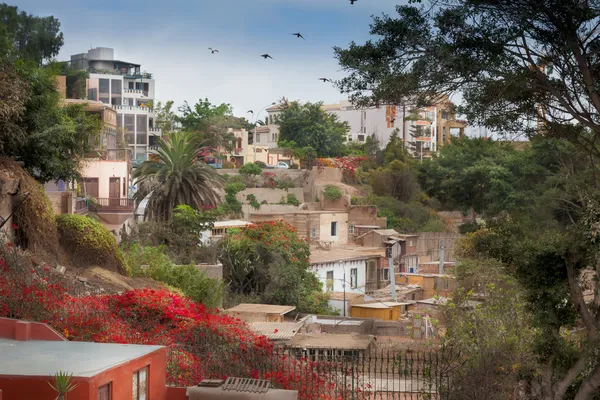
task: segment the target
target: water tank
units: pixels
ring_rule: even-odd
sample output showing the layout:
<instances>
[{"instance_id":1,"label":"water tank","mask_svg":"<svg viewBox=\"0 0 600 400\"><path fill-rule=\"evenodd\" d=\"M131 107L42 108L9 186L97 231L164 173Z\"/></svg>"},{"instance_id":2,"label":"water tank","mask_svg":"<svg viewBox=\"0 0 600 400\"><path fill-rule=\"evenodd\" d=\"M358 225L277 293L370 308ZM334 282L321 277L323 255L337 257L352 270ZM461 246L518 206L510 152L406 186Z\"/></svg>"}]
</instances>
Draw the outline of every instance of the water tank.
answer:
<instances>
[{"instance_id":1,"label":"water tank","mask_svg":"<svg viewBox=\"0 0 600 400\"><path fill-rule=\"evenodd\" d=\"M88 52L88 59L95 60L114 60L114 49L112 48L97 47L97 48L90 49Z\"/></svg>"}]
</instances>

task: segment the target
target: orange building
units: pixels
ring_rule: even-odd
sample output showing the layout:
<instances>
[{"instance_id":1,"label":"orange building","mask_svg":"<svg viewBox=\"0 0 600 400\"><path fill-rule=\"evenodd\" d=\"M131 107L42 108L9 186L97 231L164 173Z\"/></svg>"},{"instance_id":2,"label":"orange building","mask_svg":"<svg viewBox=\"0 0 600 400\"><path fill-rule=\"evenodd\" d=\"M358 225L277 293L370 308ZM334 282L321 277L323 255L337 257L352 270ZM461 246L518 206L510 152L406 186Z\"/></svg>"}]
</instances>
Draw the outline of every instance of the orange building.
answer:
<instances>
[{"instance_id":1,"label":"orange building","mask_svg":"<svg viewBox=\"0 0 600 400\"><path fill-rule=\"evenodd\" d=\"M60 370L73 375L73 382L77 383L77 387L67 395L68 400L96 400L139 399L166 400L186 397L172 395L166 384L166 349L161 346L136 345L82 342L69 342L46 324L0 318L0 400L27 400L54 399L58 394L47 384L53 380L52 376Z\"/></svg>"}]
</instances>

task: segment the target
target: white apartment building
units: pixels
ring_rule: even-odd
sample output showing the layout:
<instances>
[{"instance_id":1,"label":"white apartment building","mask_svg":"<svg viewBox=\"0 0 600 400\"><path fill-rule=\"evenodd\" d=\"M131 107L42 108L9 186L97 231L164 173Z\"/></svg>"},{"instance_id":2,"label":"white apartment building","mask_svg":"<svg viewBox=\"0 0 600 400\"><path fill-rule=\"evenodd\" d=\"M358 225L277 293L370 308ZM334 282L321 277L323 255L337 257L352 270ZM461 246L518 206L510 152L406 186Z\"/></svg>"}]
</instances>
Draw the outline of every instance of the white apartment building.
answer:
<instances>
[{"instance_id":1,"label":"white apartment building","mask_svg":"<svg viewBox=\"0 0 600 400\"><path fill-rule=\"evenodd\" d=\"M412 105L385 105L378 107L357 108L349 101L343 100L336 104L323 105L322 108L328 112L337 116L339 121L347 122L350 127L346 140L364 143L368 137L375 135L379 140L382 147L386 146L396 128L399 136L405 142L411 142L416 143L414 152L428 155L450 140L451 135L464 135L465 121L456 120L456 114L452 111L453 107L448 96L440 96L440 101L436 105L422 109L415 110ZM275 117L279 114L283 105L279 104L266 109L268 113L268 125L259 128L255 142L258 145L264 145L270 148L276 147L279 134L278 126L274 122ZM417 126L424 135L416 138L410 134L417 132Z\"/></svg>"},{"instance_id":2,"label":"white apartment building","mask_svg":"<svg viewBox=\"0 0 600 400\"><path fill-rule=\"evenodd\" d=\"M161 135L160 129L155 126L155 115L153 109L149 107L155 99L155 81L150 73L142 72L140 64L114 59L114 49L99 47L91 49L86 53L82 53L71 56L71 64L74 68L89 70L89 77L87 84L87 99L93 100L112 105L117 112L117 129L122 129L124 133L124 138L132 151L133 163L135 167L145 160L155 147L157 140Z\"/></svg>"}]
</instances>

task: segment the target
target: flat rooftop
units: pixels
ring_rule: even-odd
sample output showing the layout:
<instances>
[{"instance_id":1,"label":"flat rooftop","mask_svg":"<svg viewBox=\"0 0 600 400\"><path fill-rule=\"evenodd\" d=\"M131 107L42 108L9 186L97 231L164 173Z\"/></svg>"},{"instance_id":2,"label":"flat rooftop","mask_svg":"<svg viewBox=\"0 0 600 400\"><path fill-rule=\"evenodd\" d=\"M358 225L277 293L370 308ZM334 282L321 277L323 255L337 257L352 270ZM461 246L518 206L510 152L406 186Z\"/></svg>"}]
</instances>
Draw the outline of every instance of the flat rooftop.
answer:
<instances>
[{"instance_id":1,"label":"flat rooftop","mask_svg":"<svg viewBox=\"0 0 600 400\"><path fill-rule=\"evenodd\" d=\"M301 322L296 323L292 322L284 322L280 323L276 322L254 322L249 324L249 327L256 333L264 336L272 340L285 340L290 339L296 335L303 326L305 324Z\"/></svg>"},{"instance_id":2,"label":"flat rooftop","mask_svg":"<svg viewBox=\"0 0 600 400\"><path fill-rule=\"evenodd\" d=\"M294 348L315 348L330 349L353 350L365 350L373 343L374 337L370 335L337 334L324 334L299 334L290 340L287 345Z\"/></svg>"},{"instance_id":3,"label":"flat rooftop","mask_svg":"<svg viewBox=\"0 0 600 400\"><path fill-rule=\"evenodd\" d=\"M412 304L414 304L414 302L374 302L376 303L360 304L356 304L352 305L352 307L356 307L374 309L388 309L397 306L406 306Z\"/></svg>"},{"instance_id":4,"label":"flat rooftop","mask_svg":"<svg viewBox=\"0 0 600 400\"><path fill-rule=\"evenodd\" d=\"M331 250L322 250L316 246L311 248L310 263L315 264L348 260L353 260L370 258L382 256L385 256L385 248L381 247L365 247L356 245L354 246L351 245L341 246L332 245Z\"/></svg>"},{"instance_id":5,"label":"flat rooftop","mask_svg":"<svg viewBox=\"0 0 600 400\"><path fill-rule=\"evenodd\" d=\"M248 304L244 303L228 309L227 308L226 312L231 313L252 313L271 314L275 314L282 315L290 312L295 310L296 306L279 305L257 304Z\"/></svg>"},{"instance_id":6,"label":"flat rooftop","mask_svg":"<svg viewBox=\"0 0 600 400\"><path fill-rule=\"evenodd\" d=\"M52 375L61 370L66 371L78 377L92 377L101 372L161 349L161 346L80 342L62 341L43 341L39 340L17 341L12 339L0 338L0 375L23 376L47 376Z\"/></svg>"}]
</instances>

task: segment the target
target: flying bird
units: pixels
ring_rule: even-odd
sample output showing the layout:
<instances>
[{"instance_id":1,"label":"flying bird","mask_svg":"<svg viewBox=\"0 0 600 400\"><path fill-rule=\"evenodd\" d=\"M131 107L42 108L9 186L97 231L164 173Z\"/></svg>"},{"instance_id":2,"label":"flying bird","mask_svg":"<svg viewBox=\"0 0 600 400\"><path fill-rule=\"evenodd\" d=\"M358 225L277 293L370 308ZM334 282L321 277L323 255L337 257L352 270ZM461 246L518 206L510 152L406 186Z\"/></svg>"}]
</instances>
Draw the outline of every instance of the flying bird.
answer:
<instances>
[{"instance_id":1,"label":"flying bird","mask_svg":"<svg viewBox=\"0 0 600 400\"><path fill-rule=\"evenodd\" d=\"M254 111L252 110L248 110L247 113L251 113L254 114Z\"/></svg>"},{"instance_id":2,"label":"flying bird","mask_svg":"<svg viewBox=\"0 0 600 400\"><path fill-rule=\"evenodd\" d=\"M267 53L260 56L263 57L265 59L266 59L270 58L274 60L274 58L272 57Z\"/></svg>"},{"instance_id":3,"label":"flying bird","mask_svg":"<svg viewBox=\"0 0 600 400\"><path fill-rule=\"evenodd\" d=\"M219 50L218 49L214 49L209 47L208 50L209 48L209 52L210 50L212 54L219 53Z\"/></svg>"},{"instance_id":4,"label":"flying bird","mask_svg":"<svg viewBox=\"0 0 600 400\"><path fill-rule=\"evenodd\" d=\"M321 80L323 82L331 82L331 80L327 78L319 78L319 80Z\"/></svg>"},{"instance_id":5,"label":"flying bird","mask_svg":"<svg viewBox=\"0 0 600 400\"><path fill-rule=\"evenodd\" d=\"M301 38L305 40L305 39L302 34L298 32L299 33L294 33L290 34L293 35L297 37L297 38Z\"/></svg>"},{"instance_id":6,"label":"flying bird","mask_svg":"<svg viewBox=\"0 0 600 400\"><path fill-rule=\"evenodd\" d=\"M358 0L350 0L350 4L353 5L354 5L354 3Z\"/></svg>"}]
</instances>

